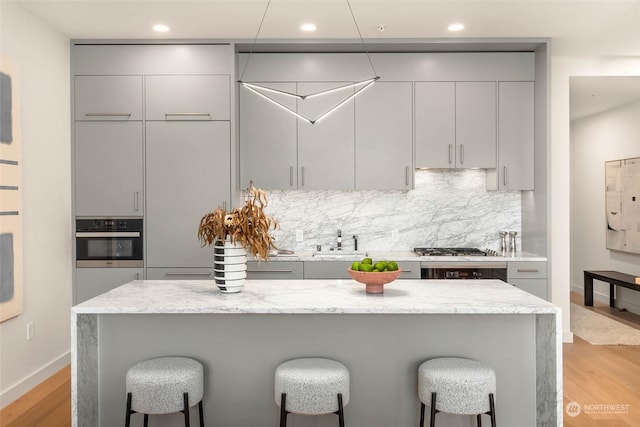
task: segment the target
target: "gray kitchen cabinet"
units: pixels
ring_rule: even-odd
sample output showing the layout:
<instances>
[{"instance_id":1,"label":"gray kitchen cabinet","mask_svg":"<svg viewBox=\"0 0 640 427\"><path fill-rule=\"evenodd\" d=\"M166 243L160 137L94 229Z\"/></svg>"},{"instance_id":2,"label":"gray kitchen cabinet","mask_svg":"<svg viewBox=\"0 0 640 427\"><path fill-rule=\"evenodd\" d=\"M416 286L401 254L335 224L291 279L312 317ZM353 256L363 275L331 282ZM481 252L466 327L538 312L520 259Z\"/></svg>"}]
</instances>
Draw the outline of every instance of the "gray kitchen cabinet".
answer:
<instances>
[{"instance_id":1,"label":"gray kitchen cabinet","mask_svg":"<svg viewBox=\"0 0 640 427\"><path fill-rule=\"evenodd\" d=\"M304 279L351 279L351 277L346 270L352 265L353 261L335 261L308 261L304 262Z\"/></svg>"},{"instance_id":2,"label":"gray kitchen cabinet","mask_svg":"<svg viewBox=\"0 0 640 427\"><path fill-rule=\"evenodd\" d=\"M212 280L212 289L217 289L213 283L214 276L213 273L213 267L207 268L147 268L146 272L147 276L147 280Z\"/></svg>"},{"instance_id":3,"label":"gray kitchen cabinet","mask_svg":"<svg viewBox=\"0 0 640 427\"><path fill-rule=\"evenodd\" d=\"M110 75L96 76L79 75L74 77L74 98L75 120L105 121L142 120L143 93L142 76L133 75L119 76Z\"/></svg>"},{"instance_id":4,"label":"gray kitchen cabinet","mask_svg":"<svg viewBox=\"0 0 640 427\"><path fill-rule=\"evenodd\" d=\"M197 237L198 223L204 214L224 205L230 206L230 123L214 121L148 121L146 125L146 207L145 223L147 240L147 267L207 267L212 265L212 247L202 247Z\"/></svg>"},{"instance_id":5,"label":"gray kitchen cabinet","mask_svg":"<svg viewBox=\"0 0 640 427\"><path fill-rule=\"evenodd\" d=\"M497 137L496 118L496 82L415 82L415 109L414 113L416 157L415 168L496 168Z\"/></svg>"},{"instance_id":6,"label":"gray kitchen cabinet","mask_svg":"<svg viewBox=\"0 0 640 427\"><path fill-rule=\"evenodd\" d=\"M228 75L146 75L145 80L145 94L146 120L221 120L226 121L230 120L230 79Z\"/></svg>"},{"instance_id":7,"label":"gray kitchen cabinet","mask_svg":"<svg viewBox=\"0 0 640 427\"><path fill-rule=\"evenodd\" d=\"M487 171L487 188L505 190L532 190L534 186L534 82L498 82L498 167L492 171Z\"/></svg>"},{"instance_id":8,"label":"gray kitchen cabinet","mask_svg":"<svg viewBox=\"0 0 640 427\"><path fill-rule=\"evenodd\" d=\"M76 268L76 279L74 299L74 304L78 304L131 281L144 279L144 268Z\"/></svg>"},{"instance_id":9,"label":"gray kitchen cabinet","mask_svg":"<svg viewBox=\"0 0 640 427\"><path fill-rule=\"evenodd\" d=\"M413 149L412 116L413 102L411 82L378 82L355 98L355 157L356 189L393 190L407 190L413 188Z\"/></svg>"},{"instance_id":10,"label":"gray kitchen cabinet","mask_svg":"<svg viewBox=\"0 0 640 427\"><path fill-rule=\"evenodd\" d=\"M298 189L297 161L297 117L273 105L260 96L241 86L240 95L240 185L247 185L251 179L258 188L277 190ZM296 83L272 83L267 86L277 89L292 92L296 91ZM277 99L291 109L296 111L296 102L294 98L288 97L281 97Z\"/></svg>"},{"instance_id":11,"label":"gray kitchen cabinet","mask_svg":"<svg viewBox=\"0 0 640 427\"><path fill-rule=\"evenodd\" d=\"M273 261L271 262L247 261L247 279L252 280L284 280L297 279L299 280L304 278L303 271L304 262L300 261Z\"/></svg>"},{"instance_id":12,"label":"gray kitchen cabinet","mask_svg":"<svg viewBox=\"0 0 640 427\"><path fill-rule=\"evenodd\" d=\"M519 288L535 295L541 298L548 300L549 296L547 274L547 261L509 261L507 264L507 282Z\"/></svg>"},{"instance_id":13,"label":"gray kitchen cabinet","mask_svg":"<svg viewBox=\"0 0 640 427\"><path fill-rule=\"evenodd\" d=\"M420 279L421 275L421 269L419 261L401 261L397 263L402 272L399 278L402 279Z\"/></svg>"},{"instance_id":14,"label":"gray kitchen cabinet","mask_svg":"<svg viewBox=\"0 0 640 427\"><path fill-rule=\"evenodd\" d=\"M143 130L141 121L95 122L77 121L75 125L75 196L76 216L142 216L144 208L143 185Z\"/></svg>"},{"instance_id":15,"label":"gray kitchen cabinet","mask_svg":"<svg viewBox=\"0 0 640 427\"><path fill-rule=\"evenodd\" d=\"M313 125L298 118L298 189L311 190L319 189L330 190L351 190L355 188L354 117L354 101L351 99L324 119ZM344 89L336 92L298 102L298 112L312 119L318 118L352 93L353 89ZM336 87L347 83L341 82L329 83L298 83L298 92L302 94L309 94Z\"/></svg>"}]
</instances>

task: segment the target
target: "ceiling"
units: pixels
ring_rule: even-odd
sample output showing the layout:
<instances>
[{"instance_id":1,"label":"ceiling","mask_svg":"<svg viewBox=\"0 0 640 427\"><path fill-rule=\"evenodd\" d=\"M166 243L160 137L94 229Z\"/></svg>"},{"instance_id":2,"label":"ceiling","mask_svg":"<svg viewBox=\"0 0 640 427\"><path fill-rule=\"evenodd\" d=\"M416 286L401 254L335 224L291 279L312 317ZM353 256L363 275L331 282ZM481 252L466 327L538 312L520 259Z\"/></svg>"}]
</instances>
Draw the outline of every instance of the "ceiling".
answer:
<instances>
[{"instance_id":1,"label":"ceiling","mask_svg":"<svg viewBox=\"0 0 640 427\"><path fill-rule=\"evenodd\" d=\"M283 40L307 42L307 46L321 46L320 39L326 44L336 40L358 42L358 34L349 10L349 3L360 30L372 51L385 49L391 42L403 39L405 47L418 50L440 50L456 46L471 50L484 48L489 43L498 50L509 50L514 46L507 43L495 44L496 39L510 38L518 40L517 51L534 45L529 41L551 38L552 53L556 55L640 57L640 0L362 0L284 0L271 0L257 42L266 46ZM102 0L0 0L0 14L3 1L17 2L71 39L151 39L159 41L200 40L205 39L241 41L252 46L268 0L167 0L106 1ZM640 99L640 86L636 81L623 78L586 78L571 80L571 119L577 118ZM305 22L314 22L318 28L313 34L303 33L298 27ZM151 26L157 23L167 24L172 30L162 34L153 32ZM448 32L447 26L454 22L462 22L466 29L457 33Z\"/></svg>"}]
</instances>

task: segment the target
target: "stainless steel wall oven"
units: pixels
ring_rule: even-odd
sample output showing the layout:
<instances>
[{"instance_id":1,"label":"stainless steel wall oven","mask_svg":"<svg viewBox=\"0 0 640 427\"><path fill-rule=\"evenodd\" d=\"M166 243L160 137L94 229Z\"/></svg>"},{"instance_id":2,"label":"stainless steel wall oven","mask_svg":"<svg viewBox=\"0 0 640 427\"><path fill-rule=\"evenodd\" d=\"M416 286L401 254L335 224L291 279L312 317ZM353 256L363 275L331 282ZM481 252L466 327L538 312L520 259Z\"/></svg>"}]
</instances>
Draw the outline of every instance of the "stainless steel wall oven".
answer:
<instances>
[{"instance_id":1,"label":"stainless steel wall oven","mask_svg":"<svg viewBox=\"0 0 640 427\"><path fill-rule=\"evenodd\" d=\"M76 267L143 267L143 218L83 218L76 220Z\"/></svg>"}]
</instances>

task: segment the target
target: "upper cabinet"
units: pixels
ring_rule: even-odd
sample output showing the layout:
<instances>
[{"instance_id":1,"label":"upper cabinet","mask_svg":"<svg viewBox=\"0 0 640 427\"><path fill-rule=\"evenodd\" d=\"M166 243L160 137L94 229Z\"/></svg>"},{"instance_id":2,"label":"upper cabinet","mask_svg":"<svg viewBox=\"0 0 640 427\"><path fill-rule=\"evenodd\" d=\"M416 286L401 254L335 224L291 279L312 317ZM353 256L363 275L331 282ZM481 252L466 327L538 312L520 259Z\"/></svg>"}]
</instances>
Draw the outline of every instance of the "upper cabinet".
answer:
<instances>
[{"instance_id":1,"label":"upper cabinet","mask_svg":"<svg viewBox=\"0 0 640 427\"><path fill-rule=\"evenodd\" d=\"M355 101L355 123L356 189L395 190L407 190L413 188L413 150L412 119L412 82L378 82L357 97Z\"/></svg>"},{"instance_id":2,"label":"upper cabinet","mask_svg":"<svg viewBox=\"0 0 640 427\"><path fill-rule=\"evenodd\" d=\"M146 120L221 120L226 121L230 120L230 88L228 75L153 75L145 77L146 101Z\"/></svg>"},{"instance_id":3,"label":"upper cabinet","mask_svg":"<svg viewBox=\"0 0 640 427\"><path fill-rule=\"evenodd\" d=\"M142 76L136 75L119 76L111 75L89 76L82 75L74 77L75 121L105 121L114 120L118 121L129 120L142 120L143 102L143 91Z\"/></svg>"},{"instance_id":4,"label":"upper cabinet","mask_svg":"<svg viewBox=\"0 0 640 427\"><path fill-rule=\"evenodd\" d=\"M415 145L416 159L415 166L419 168L496 168L496 133L496 82L415 82Z\"/></svg>"},{"instance_id":5,"label":"upper cabinet","mask_svg":"<svg viewBox=\"0 0 640 427\"><path fill-rule=\"evenodd\" d=\"M500 82L498 89L498 162L497 169L487 171L487 188L505 190L532 190L534 186L534 82Z\"/></svg>"}]
</instances>

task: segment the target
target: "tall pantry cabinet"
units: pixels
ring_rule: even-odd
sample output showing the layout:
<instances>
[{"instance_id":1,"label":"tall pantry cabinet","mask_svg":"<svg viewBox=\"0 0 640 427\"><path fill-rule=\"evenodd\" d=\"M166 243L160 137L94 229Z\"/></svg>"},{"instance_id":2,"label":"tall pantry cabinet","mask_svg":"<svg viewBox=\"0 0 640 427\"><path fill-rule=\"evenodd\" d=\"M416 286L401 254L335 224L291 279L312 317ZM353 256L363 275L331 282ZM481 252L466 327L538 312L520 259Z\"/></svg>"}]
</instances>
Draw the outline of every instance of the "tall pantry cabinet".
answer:
<instances>
[{"instance_id":1,"label":"tall pantry cabinet","mask_svg":"<svg viewBox=\"0 0 640 427\"><path fill-rule=\"evenodd\" d=\"M75 212L77 217L143 217L144 257L147 278L205 278L211 274L212 249L208 247L203 248L197 238L197 229L201 216L219 206L229 206L231 198L231 100L232 48L228 45L98 45L76 44L72 47L72 70L74 86L74 152ZM83 290L91 281L101 281L100 291L121 285L124 275L116 269L105 268L98 271L77 271L74 295L93 296ZM139 271L131 278L140 277Z\"/></svg>"}]
</instances>

